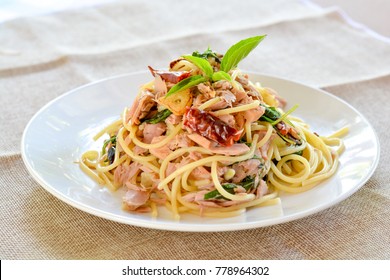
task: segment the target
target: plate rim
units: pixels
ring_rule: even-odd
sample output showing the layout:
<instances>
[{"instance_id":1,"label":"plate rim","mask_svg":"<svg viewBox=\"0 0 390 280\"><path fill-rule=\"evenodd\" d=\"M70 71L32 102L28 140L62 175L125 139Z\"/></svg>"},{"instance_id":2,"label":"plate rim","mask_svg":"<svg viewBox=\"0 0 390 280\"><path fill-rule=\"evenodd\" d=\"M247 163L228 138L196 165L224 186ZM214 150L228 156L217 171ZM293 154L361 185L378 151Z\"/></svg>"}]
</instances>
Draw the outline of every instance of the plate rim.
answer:
<instances>
[{"instance_id":1,"label":"plate rim","mask_svg":"<svg viewBox=\"0 0 390 280\"><path fill-rule=\"evenodd\" d=\"M131 217L125 217L86 205L63 194L48 184L29 162L25 149L26 137L30 127L41 114L54 103L82 89L101 83L130 76L139 75L148 73L148 71L141 70L112 76L84 84L66 92L49 101L36 112L28 122L23 131L21 142L21 153L22 159L29 173L38 184L54 196L63 202L87 213L98 217L128 225L160 230L187 232L220 232L244 230L271 226L285 223L307 217L332 207L337 204L346 199L363 187L366 182L370 179L377 168L380 160L380 144L378 136L374 128L365 116L349 103L337 96L320 88L305 84L279 76L265 74L258 72L242 70L246 74L259 76L294 84L298 86L309 88L311 90L318 91L327 96L334 99L353 110L364 122L370 129L373 133L375 142L377 147L375 157L368 173L359 182L355 187L343 193L330 202L322 204L314 208L304 210L286 217L270 218L253 222L220 224L216 225L212 224L193 224L181 223L173 220L169 223L156 220L152 223L148 221Z\"/></svg>"}]
</instances>

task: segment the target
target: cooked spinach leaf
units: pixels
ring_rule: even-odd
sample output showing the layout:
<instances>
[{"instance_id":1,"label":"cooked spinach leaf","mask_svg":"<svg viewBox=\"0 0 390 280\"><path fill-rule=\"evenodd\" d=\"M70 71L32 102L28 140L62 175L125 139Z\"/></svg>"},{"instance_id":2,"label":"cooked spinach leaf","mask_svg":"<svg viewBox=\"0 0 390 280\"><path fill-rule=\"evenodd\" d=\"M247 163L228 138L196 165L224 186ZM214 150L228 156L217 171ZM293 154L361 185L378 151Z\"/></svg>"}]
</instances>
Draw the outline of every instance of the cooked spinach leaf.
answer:
<instances>
[{"instance_id":1,"label":"cooked spinach leaf","mask_svg":"<svg viewBox=\"0 0 390 280\"><path fill-rule=\"evenodd\" d=\"M192 54L192 56L193 56L201 58L208 59L209 57L213 57L214 58L216 62L220 63L221 62L219 57L218 57L217 53L213 51L209 48L205 51L206 52L201 53L197 51L194 51Z\"/></svg>"},{"instance_id":2,"label":"cooked spinach leaf","mask_svg":"<svg viewBox=\"0 0 390 280\"><path fill-rule=\"evenodd\" d=\"M109 139L105 140L103 144L101 153L103 156L106 152L107 145L110 143L114 146L116 145L116 135L113 136Z\"/></svg>"},{"instance_id":3,"label":"cooked spinach leaf","mask_svg":"<svg viewBox=\"0 0 390 280\"><path fill-rule=\"evenodd\" d=\"M238 187L238 185L241 185L246 191L250 191L251 189L255 187L255 177L250 176L246 176L239 184L229 183L222 184L222 187L228 192L232 194L234 194L234 189ZM218 190L214 190L205 194L204 197L205 200L212 199L222 199L229 200L224 197L220 194Z\"/></svg>"},{"instance_id":4,"label":"cooked spinach leaf","mask_svg":"<svg viewBox=\"0 0 390 280\"><path fill-rule=\"evenodd\" d=\"M171 115L173 113L168 109L166 109L159 112L154 116L152 118L148 119L145 120L146 123L155 124L156 124L163 121Z\"/></svg>"}]
</instances>

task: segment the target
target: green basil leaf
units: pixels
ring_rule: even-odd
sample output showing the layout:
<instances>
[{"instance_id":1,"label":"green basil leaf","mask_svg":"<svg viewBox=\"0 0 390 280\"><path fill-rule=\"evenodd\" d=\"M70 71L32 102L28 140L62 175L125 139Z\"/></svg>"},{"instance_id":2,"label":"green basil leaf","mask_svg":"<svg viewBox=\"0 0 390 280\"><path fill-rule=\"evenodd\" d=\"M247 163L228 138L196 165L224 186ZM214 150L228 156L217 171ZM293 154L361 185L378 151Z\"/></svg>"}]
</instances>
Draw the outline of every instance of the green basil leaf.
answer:
<instances>
[{"instance_id":1,"label":"green basil leaf","mask_svg":"<svg viewBox=\"0 0 390 280\"><path fill-rule=\"evenodd\" d=\"M201 53L197 52L199 51L194 51L192 54L192 56L201 57L199 58L209 59L207 58L212 57L214 58L216 62L220 63L221 62L219 57L218 57L217 53L213 51L208 47L208 48L205 52Z\"/></svg>"},{"instance_id":2,"label":"green basil leaf","mask_svg":"<svg viewBox=\"0 0 390 280\"><path fill-rule=\"evenodd\" d=\"M248 176L247 176L241 181L240 185L244 188L245 188L246 191L248 191L254 187L255 187L255 177L253 176L254 177Z\"/></svg>"},{"instance_id":3,"label":"green basil leaf","mask_svg":"<svg viewBox=\"0 0 390 280\"><path fill-rule=\"evenodd\" d=\"M154 116L152 118L148 119L145 120L146 123L155 124L156 124L163 121L171 115L173 113L168 109L166 109L159 112Z\"/></svg>"},{"instance_id":4,"label":"green basil leaf","mask_svg":"<svg viewBox=\"0 0 390 280\"><path fill-rule=\"evenodd\" d=\"M217 199L224 198L219 192L218 190L214 190L205 194L204 197L205 200L210 199ZM228 192L232 194L234 194L234 188L238 187L237 186L236 184L232 183L227 183L222 185L222 187Z\"/></svg>"},{"instance_id":5,"label":"green basil leaf","mask_svg":"<svg viewBox=\"0 0 390 280\"><path fill-rule=\"evenodd\" d=\"M102 147L102 151L101 153L103 156L106 152L106 148L109 143L111 143L114 147L116 144L116 135L113 136L109 139L105 140Z\"/></svg>"},{"instance_id":6,"label":"green basil leaf","mask_svg":"<svg viewBox=\"0 0 390 280\"><path fill-rule=\"evenodd\" d=\"M217 199L222 197L219 192L218 190L215 190L211 191L205 194L204 197L205 200L212 199Z\"/></svg>"},{"instance_id":7,"label":"green basil leaf","mask_svg":"<svg viewBox=\"0 0 390 280\"><path fill-rule=\"evenodd\" d=\"M236 67L237 67L238 63L242 60L264 39L266 35L261 35L263 36L258 36L252 37L242 40L230 47L223 57L220 68L223 71L228 72L232 69Z\"/></svg>"},{"instance_id":8,"label":"green basil leaf","mask_svg":"<svg viewBox=\"0 0 390 280\"><path fill-rule=\"evenodd\" d=\"M221 80L226 80L230 82L232 82L232 80L231 76L227 73L223 71L219 71L214 73L213 72L212 79L214 82Z\"/></svg>"},{"instance_id":9,"label":"green basil leaf","mask_svg":"<svg viewBox=\"0 0 390 280\"><path fill-rule=\"evenodd\" d=\"M201 75L197 75L195 76L191 76L183 80L176 84L167 92L166 97L183 90L187 89L204 82L208 80L207 79Z\"/></svg>"},{"instance_id":10,"label":"green basil leaf","mask_svg":"<svg viewBox=\"0 0 390 280\"><path fill-rule=\"evenodd\" d=\"M187 55L182 57L191 62L196 66L210 78L213 74L213 69L208 60L194 56L191 56Z\"/></svg>"},{"instance_id":11,"label":"green basil leaf","mask_svg":"<svg viewBox=\"0 0 390 280\"><path fill-rule=\"evenodd\" d=\"M277 111L275 107L269 107L265 105L261 104L259 104L265 108L265 112L260 118L261 121L266 121L271 123L274 121L275 121L281 117L281 114Z\"/></svg>"}]
</instances>

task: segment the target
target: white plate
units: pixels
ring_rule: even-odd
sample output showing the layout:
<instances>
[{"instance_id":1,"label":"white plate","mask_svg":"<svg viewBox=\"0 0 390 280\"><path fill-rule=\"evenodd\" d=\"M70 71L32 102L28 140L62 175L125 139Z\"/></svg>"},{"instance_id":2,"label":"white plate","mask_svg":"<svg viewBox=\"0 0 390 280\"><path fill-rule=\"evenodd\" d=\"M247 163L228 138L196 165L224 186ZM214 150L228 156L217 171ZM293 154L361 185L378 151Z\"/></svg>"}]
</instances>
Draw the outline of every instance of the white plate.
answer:
<instances>
[{"instance_id":1,"label":"white plate","mask_svg":"<svg viewBox=\"0 0 390 280\"><path fill-rule=\"evenodd\" d=\"M340 159L340 165L336 175L311 190L301 194L281 195L281 205L251 209L239 217L219 219L213 218L203 218L188 214L182 215L180 221L174 221L166 210L157 218L153 218L148 214L129 213L121 210L121 201L122 191L112 193L94 182L80 170L76 162L82 153L92 147L101 148L102 140L94 144L92 137L102 128L119 117L124 108L131 105L140 85L152 79L149 72L139 72L110 78L75 89L53 100L36 113L25 129L21 145L22 156L27 168L36 181L56 197L73 206L89 213L118 222L150 228L181 231L226 231L262 227L291 221L321 211L347 198L360 188L374 172L379 160L379 142L373 129L366 119L355 109L340 99L326 92L297 83L278 78L251 73L251 80L260 82L264 85L275 89L287 100L289 108L296 103L300 105L294 114L309 123L313 131L323 135L327 135L346 125L350 125L350 132L345 138L346 149Z\"/></svg>"}]
</instances>

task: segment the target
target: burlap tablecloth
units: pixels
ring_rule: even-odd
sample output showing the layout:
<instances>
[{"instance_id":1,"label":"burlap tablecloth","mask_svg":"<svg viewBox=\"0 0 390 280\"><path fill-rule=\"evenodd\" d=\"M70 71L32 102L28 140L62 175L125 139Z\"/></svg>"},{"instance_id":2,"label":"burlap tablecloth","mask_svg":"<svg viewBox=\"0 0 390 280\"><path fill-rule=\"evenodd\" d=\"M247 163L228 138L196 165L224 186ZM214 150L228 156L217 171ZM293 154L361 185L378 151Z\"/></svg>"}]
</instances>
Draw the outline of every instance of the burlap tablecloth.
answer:
<instances>
[{"instance_id":1,"label":"burlap tablecloth","mask_svg":"<svg viewBox=\"0 0 390 280\"><path fill-rule=\"evenodd\" d=\"M0 24L0 101L0 259L390 259L390 254L389 126L390 112L390 45L347 23L337 10L321 10L301 1L138 1L116 2L103 6L36 17L19 19ZM195 233L160 231L121 224L90 215L66 204L45 191L28 173L21 159L20 144L22 133L29 119L45 104L54 98L78 86L110 76L146 69L147 65L166 67L168 62L179 54L203 49L209 45L214 49L224 51L233 43L243 38L265 33L269 36L251 57L240 64L241 68L284 77L325 89L353 105L366 116L375 128L380 139L381 155L379 166L371 179L355 194L337 205L310 217L279 225L245 231L213 233Z\"/></svg>"}]
</instances>

